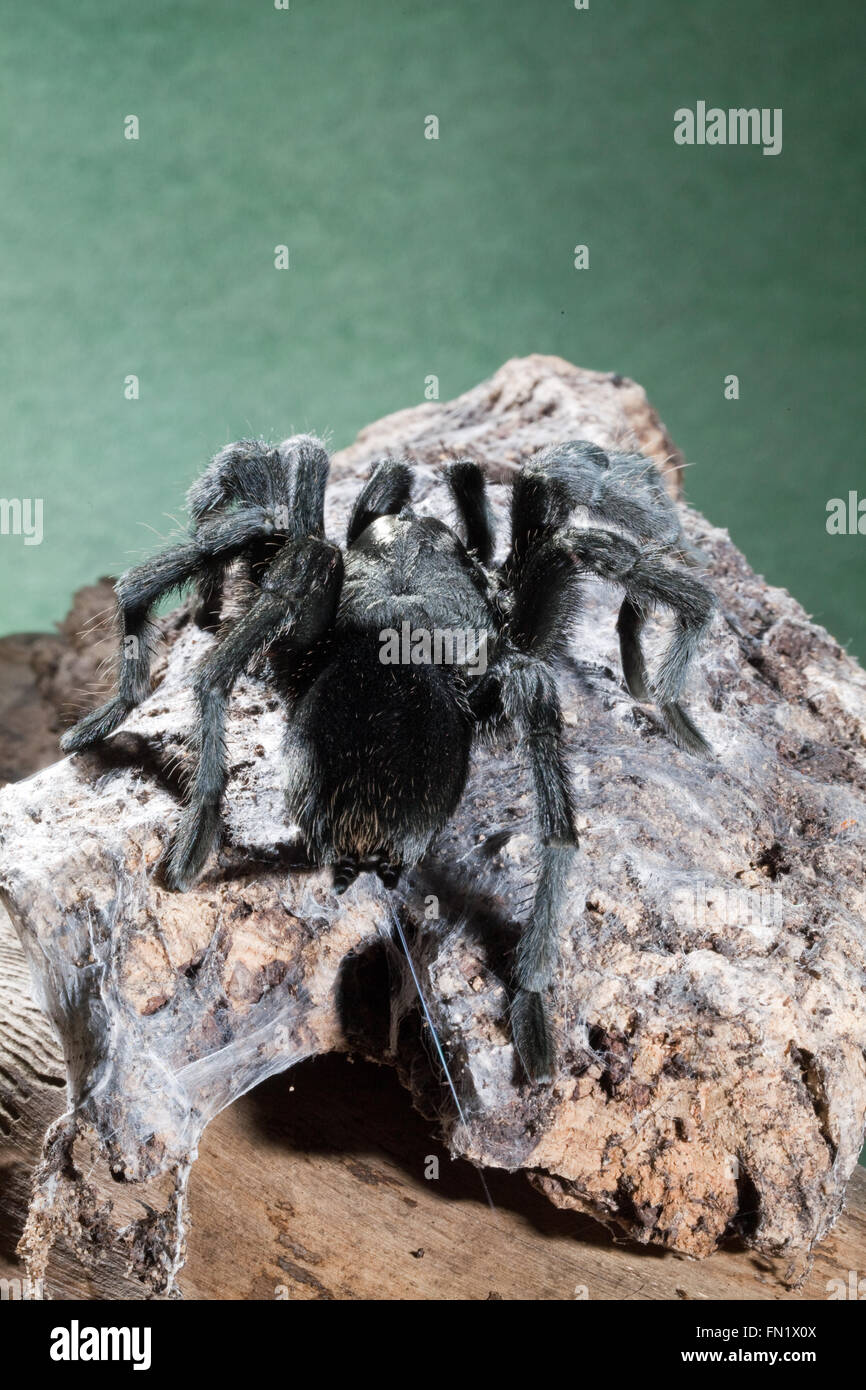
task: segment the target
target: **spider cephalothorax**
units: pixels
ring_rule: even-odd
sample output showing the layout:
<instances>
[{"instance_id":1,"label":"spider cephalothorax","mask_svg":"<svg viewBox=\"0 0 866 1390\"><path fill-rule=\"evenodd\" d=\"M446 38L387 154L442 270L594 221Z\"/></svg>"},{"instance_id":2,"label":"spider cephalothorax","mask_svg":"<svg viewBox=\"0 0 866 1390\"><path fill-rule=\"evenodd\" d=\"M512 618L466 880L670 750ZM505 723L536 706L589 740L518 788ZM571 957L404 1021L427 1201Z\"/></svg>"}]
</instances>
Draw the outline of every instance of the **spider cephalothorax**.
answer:
<instances>
[{"instance_id":1,"label":"spider cephalothorax","mask_svg":"<svg viewBox=\"0 0 866 1390\"><path fill-rule=\"evenodd\" d=\"M230 566L243 568L252 597L243 612L219 630L213 647L195 671L194 688L198 707L194 767L186 806L165 858L168 886L182 891L196 879L218 839L226 771L224 724L227 702L237 677L261 654L286 707L287 811L314 862L333 865L335 889L342 892L360 871L375 870L389 887L422 856L460 802L474 740L508 722L520 728L533 778L538 811L539 867L533 907L516 952L512 1032L525 1071L536 1082L551 1077L555 1053L544 998L555 971L567 873L578 844L555 670L571 633L582 575L596 574L625 590L617 624L626 684L637 700L655 699L672 740L691 753L705 753L708 747L680 704L688 667L713 612L712 594L678 563L685 551L677 513L653 464L638 454L609 453L584 440L538 452L516 477L512 496L510 549L502 565L494 565L494 537L483 472L468 459L450 464L446 475L464 535L410 508L411 470L407 462L387 459L376 466L353 506L344 550L324 537L324 498L330 458L319 439L299 435L275 447L244 440L221 451L189 492L190 538L126 572L116 587L125 648L117 694L64 735L63 749L76 752L108 736L150 691L151 608L167 591L193 581L198 593L196 621L218 630L224 579ZM644 620L657 605L673 614L674 632L654 678L649 680L639 639ZM384 639L411 629L412 659L389 658ZM577 507L617 530L568 526ZM417 634L471 637L442 647L413 641Z\"/></svg>"}]
</instances>

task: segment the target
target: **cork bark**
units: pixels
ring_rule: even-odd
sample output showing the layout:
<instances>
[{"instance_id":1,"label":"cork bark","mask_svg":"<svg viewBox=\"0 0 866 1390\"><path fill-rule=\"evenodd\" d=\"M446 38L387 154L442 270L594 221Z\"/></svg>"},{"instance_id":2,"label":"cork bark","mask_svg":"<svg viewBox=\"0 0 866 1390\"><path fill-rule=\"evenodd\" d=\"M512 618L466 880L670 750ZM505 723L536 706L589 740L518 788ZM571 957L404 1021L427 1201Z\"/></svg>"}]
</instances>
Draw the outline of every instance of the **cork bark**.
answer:
<instances>
[{"instance_id":1,"label":"cork bark","mask_svg":"<svg viewBox=\"0 0 866 1390\"><path fill-rule=\"evenodd\" d=\"M615 644L616 591L592 582L561 685L582 847L570 884L562 965L551 1000L561 1059L554 1084L534 1090L519 1075L508 1030L508 959L530 902L534 870L533 803L519 743L479 750L459 813L392 900L366 875L338 901L325 875L301 864L282 811L279 754L283 714L271 691L252 675L239 681L231 705L224 845L193 892L166 892L156 867L176 817L192 711L189 674L211 643L181 607L162 621L164 644L153 695L103 748L53 764L0 792L0 893L29 960L36 993L64 1044L70 1108L47 1136L22 1248L37 1279L60 1231L90 1260L119 1242L135 1272L157 1291L173 1291L184 1258L186 1181L204 1128L217 1113L263 1079L318 1053L351 1052L393 1066L421 1112L436 1117L449 1148L486 1168L520 1169L556 1205L588 1213L630 1239L701 1257L732 1238L791 1261L792 1278L836 1218L862 1142L866 1096L864 877L866 675L785 591L767 586L722 532L681 503L687 538L702 551L720 609L688 694L690 709L715 749L709 764L676 751L651 710L626 694ZM383 452L408 453L417 465L416 505L450 516L440 465L455 453L473 455L488 468L501 535L506 532L508 477L540 445L574 437L636 446L663 466L672 495L679 496L682 460L637 384L538 355L507 363L494 377L452 402L423 404L370 426L333 461L327 532L337 537L358 484ZM60 639L29 639L43 699L73 718L71 690L98 684L110 633L74 619ZM115 1212L91 1190L77 1155L83 1140L104 1156L118 1181L163 1185L163 1201L119 1229ZM414 960L464 1106L460 1123L391 940L392 905L406 922ZM94 616L105 607L105 585L82 600Z\"/></svg>"}]
</instances>

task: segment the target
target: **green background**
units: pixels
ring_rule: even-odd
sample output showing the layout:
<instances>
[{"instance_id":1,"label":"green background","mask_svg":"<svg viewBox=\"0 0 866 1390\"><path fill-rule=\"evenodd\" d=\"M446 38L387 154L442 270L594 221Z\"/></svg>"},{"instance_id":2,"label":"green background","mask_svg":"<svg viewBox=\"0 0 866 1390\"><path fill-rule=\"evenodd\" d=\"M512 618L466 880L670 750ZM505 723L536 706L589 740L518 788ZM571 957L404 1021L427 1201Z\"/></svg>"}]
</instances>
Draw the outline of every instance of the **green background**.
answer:
<instances>
[{"instance_id":1,"label":"green background","mask_svg":"<svg viewBox=\"0 0 866 1390\"><path fill-rule=\"evenodd\" d=\"M688 493L773 582L785 585L852 650L866 657L866 536L828 536L826 501L865 484L857 414L864 332L858 295L862 257L863 7L858 2L594 0L581 12L570 1L294 0L286 13L267 0L155 0L6 4L2 60L2 462L0 496L44 498L43 545L0 535L0 631L46 628L63 615L75 586L134 562L174 529L187 483L221 444L248 433L279 437L309 427L344 445L364 423L423 398L425 375L438 374L443 400L471 386L513 355L545 351L640 380L690 461ZM784 147L776 158L755 147L677 147L672 140L675 108L707 104L784 108ZM590 269L573 269L574 244L590 245ZM740 376L740 400L723 399L725 374ZM290 246L291 269L274 270L274 246ZM126 374L140 376L141 399L124 400ZM140 140L123 139L125 115L140 117ZM440 118L439 141L423 138L427 114Z\"/></svg>"}]
</instances>

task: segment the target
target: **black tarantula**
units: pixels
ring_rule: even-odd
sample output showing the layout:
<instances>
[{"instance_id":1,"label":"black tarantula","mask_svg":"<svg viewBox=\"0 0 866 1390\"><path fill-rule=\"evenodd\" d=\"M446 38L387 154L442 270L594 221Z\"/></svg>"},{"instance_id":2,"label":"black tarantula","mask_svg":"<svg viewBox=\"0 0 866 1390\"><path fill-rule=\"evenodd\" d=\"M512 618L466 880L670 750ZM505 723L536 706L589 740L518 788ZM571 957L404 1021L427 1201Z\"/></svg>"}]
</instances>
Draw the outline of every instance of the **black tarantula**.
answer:
<instances>
[{"instance_id":1,"label":"black tarantula","mask_svg":"<svg viewBox=\"0 0 866 1390\"><path fill-rule=\"evenodd\" d=\"M116 695L64 735L63 750L74 753L107 737L150 692L151 608L168 591L192 581L197 585L196 622L216 630L228 567L240 562L253 596L241 616L226 624L194 674L198 711L194 766L185 810L165 856L165 882L181 892L197 878L218 838L227 776L224 725L227 704L237 677L262 653L286 709L287 814L300 830L313 863L333 865L335 890L342 892L361 871L374 870L388 888L420 858L459 804L475 739L507 723L518 726L531 768L538 810L539 868L532 911L516 952L511 1034L526 1074L534 1083L551 1079L555 1053L544 997L554 975L568 868L578 846L555 672L577 613L581 576L595 574L625 590L617 623L625 681L636 700L655 700L670 738L689 753L708 753L707 745L680 703L687 671L714 610L711 592L678 563L687 553L676 511L653 464L639 454L610 453L587 441L570 442L539 451L514 478L511 507L511 544L504 564L494 565L494 532L482 469L469 459L449 464L447 478L464 538L438 519L416 514L410 504L412 472L407 462L387 458L376 466L353 505L344 550L324 536L324 499L330 459L320 440L298 435L275 447L246 439L223 449L189 491L190 537L126 572L116 585L125 652ZM471 674L471 651L460 662L384 663L381 636L408 621L418 630L472 631L487 651L487 669ZM674 630L654 679L648 677L640 640L645 619L657 605L673 614ZM567 526L575 507L618 530Z\"/></svg>"}]
</instances>

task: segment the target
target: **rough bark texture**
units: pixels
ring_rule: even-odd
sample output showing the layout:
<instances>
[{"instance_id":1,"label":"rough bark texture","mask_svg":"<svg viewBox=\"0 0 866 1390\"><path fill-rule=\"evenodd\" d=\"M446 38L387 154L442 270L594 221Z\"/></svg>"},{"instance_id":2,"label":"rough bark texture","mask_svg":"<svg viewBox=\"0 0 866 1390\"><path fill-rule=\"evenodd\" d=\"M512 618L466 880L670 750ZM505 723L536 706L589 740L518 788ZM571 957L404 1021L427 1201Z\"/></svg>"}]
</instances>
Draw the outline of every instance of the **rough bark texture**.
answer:
<instances>
[{"instance_id":1,"label":"rough bark texture","mask_svg":"<svg viewBox=\"0 0 866 1390\"><path fill-rule=\"evenodd\" d=\"M635 1239L702 1256L734 1234L763 1253L790 1256L794 1273L836 1217L860 1147L866 1104L864 996L864 875L866 676L785 592L765 585L721 532L684 507L687 536L704 551L721 610L692 686L690 707L716 750L711 764L691 760L670 745L649 707L635 705L622 686L614 630L617 594L592 583L562 685L583 846L570 891L563 964L553 999L561 1052L555 1084L533 1091L517 1074L507 1026L507 960L530 899L533 868L532 805L519 745L479 752L460 813L400 894L422 982L464 1100L468 1124L458 1124L387 941L388 901L364 876L337 905L324 875L299 869L282 814L279 777L281 712L270 692L252 677L237 684L228 731L231 768L224 848L194 892L168 894L154 870L174 820L190 714L189 673L210 643L181 609L163 621L167 647L156 692L102 750L63 761L0 793L0 887L44 1006L64 1041L71 1113L48 1138L23 1245L34 1278L42 1273L52 1239L63 1230L85 1257L114 1242L113 1217L74 1165L75 1134L88 1135L120 1179L175 1182L164 1208L127 1223L122 1237L132 1268L156 1289L171 1289L183 1259L185 1179L207 1121L255 1083L311 1055L345 1049L393 1064L422 1112L439 1114L449 1148L489 1167L523 1168L555 1204L591 1214ZM418 504L449 515L438 467L454 451L478 457L500 480L542 443L584 436L604 445L629 441L664 464L676 495L680 459L636 384L546 357L515 361L457 401L410 409L368 428L333 463L328 534L337 535L358 482L384 451L408 451L418 465ZM43 645L37 660L45 700L92 681L107 638ZM507 488L495 487L494 505L504 532ZM423 915L431 893L440 901L438 924ZM104 609L104 586L86 600Z\"/></svg>"}]
</instances>

